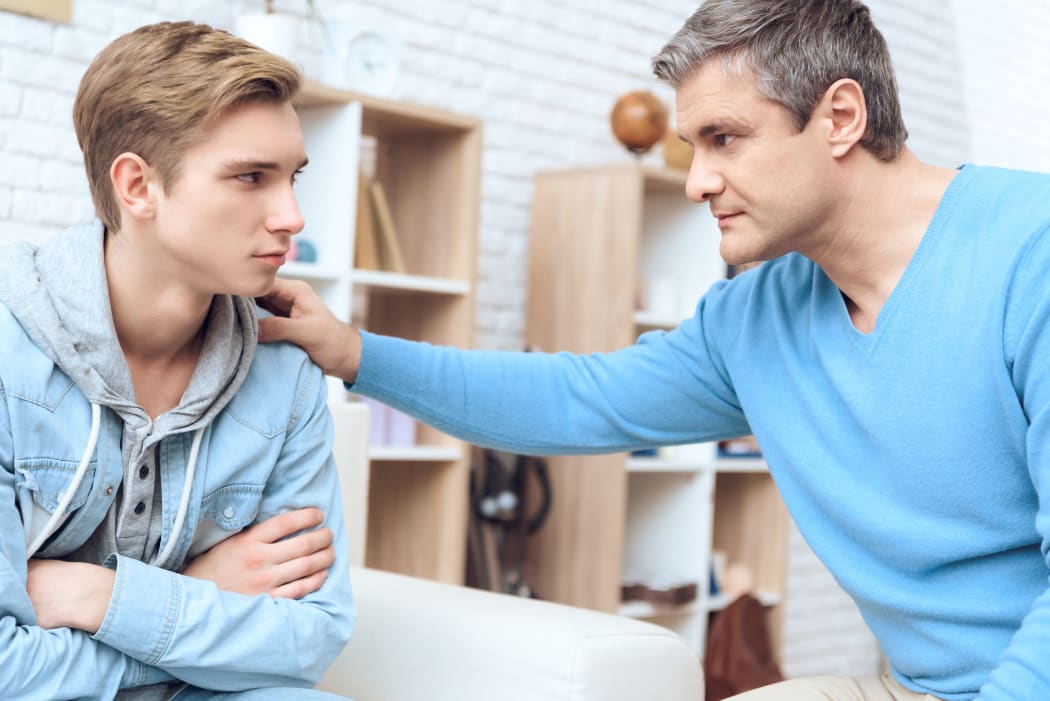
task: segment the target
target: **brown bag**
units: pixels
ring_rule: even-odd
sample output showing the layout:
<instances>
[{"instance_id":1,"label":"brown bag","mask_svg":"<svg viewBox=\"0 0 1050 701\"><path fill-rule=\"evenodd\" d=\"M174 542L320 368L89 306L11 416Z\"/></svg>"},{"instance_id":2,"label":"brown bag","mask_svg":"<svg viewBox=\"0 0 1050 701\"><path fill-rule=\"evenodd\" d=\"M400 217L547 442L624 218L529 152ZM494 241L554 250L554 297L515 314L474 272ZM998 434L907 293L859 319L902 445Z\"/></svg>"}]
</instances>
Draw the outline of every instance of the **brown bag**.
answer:
<instances>
[{"instance_id":1,"label":"brown bag","mask_svg":"<svg viewBox=\"0 0 1050 701\"><path fill-rule=\"evenodd\" d=\"M781 681L783 676L774 658L770 636L766 621L766 609L753 595L743 594L715 616L709 632L704 662L706 701L720 701L733 695Z\"/></svg>"}]
</instances>

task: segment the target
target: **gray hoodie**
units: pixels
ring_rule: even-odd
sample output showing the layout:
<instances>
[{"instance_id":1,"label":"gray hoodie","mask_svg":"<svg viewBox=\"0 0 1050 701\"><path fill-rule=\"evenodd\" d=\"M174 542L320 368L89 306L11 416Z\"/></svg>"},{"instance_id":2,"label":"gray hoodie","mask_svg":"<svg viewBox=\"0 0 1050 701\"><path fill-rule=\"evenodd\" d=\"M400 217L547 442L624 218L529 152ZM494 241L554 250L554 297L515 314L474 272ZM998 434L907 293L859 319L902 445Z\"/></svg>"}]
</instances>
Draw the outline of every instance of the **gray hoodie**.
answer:
<instances>
[{"instance_id":1,"label":"gray hoodie","mask_svg":"<svg viewBox=\"0 0 1050 701\"><path fill-rule=\"evenodd\" d=\"M122 451L124 474L117 499L93 535L81 547L61 559L102 564L114 552L176 570L180 562L165 563L158 555L161 530L161 492L156 449L165 437L188 432L201 432L235 395L248 372L257 342L256 306L251 299L225 295L216 296L206 320L207 329L198 365L179 404L153 421L136 402L130 372L114 328L103 256L104 231L98 220L70 228L38 247L23 242L0 249L0 301L9 309L37 345L72 380L89 401L114 411L123 421ZM123 692L118 699L164 699L176 690L161 686Z\"/></svg>"},{"instance_id":2,"label":"gray hoodie","mask_svg":"<svg viewBox=\"0 0 1050 701\"><path fill-rule=\"evenodd\" d=\"M107 522L116 528L118 551L138 559L150 559L159 541L159 512L151 514L149 533L133 533L123 538L124 515L146 497L148 509L159 494L159 481L152 479L128 479L133 466L137 475L144 464L155 478L155 463L151 450L169 435L198 430L208 425L237 392L251 364L257 340L256 307L252 299L224 295L215 297L206 322L207 330L198 365L179 404L153 421L136 402L130 373L113 324L103 257L104 227L98 220L69 228L39 247L24 243L9 245L0 256L0 303L6 305L36 344L71 378L89 401L116 412L123 420L124 493ZM77 550L69 559L101 563L109 553L83 553Z\"/></svg>"}]
</instances>

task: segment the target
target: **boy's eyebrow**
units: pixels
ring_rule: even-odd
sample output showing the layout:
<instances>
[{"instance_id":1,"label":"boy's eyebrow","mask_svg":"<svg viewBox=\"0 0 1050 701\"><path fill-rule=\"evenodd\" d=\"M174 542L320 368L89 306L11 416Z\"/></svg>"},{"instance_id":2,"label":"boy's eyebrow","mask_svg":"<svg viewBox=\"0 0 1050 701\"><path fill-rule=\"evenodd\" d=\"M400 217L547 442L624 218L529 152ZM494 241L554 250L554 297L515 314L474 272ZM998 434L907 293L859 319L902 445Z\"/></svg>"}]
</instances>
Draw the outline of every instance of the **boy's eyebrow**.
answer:
<instances>
[{"instance_id":1,"label":"boy's eyebrow","mask_svg":"<svg viewBox=\"0 0 1050 701\"><path fill-rule=\"evenodd\" d=\"M281 164L271 161L235 160L226 161L223 166L226 170L233 171L276 171L281 169ZM304 157L295 170L300 170L308 164L309 159Z\"/></svg>"}]
</instances>

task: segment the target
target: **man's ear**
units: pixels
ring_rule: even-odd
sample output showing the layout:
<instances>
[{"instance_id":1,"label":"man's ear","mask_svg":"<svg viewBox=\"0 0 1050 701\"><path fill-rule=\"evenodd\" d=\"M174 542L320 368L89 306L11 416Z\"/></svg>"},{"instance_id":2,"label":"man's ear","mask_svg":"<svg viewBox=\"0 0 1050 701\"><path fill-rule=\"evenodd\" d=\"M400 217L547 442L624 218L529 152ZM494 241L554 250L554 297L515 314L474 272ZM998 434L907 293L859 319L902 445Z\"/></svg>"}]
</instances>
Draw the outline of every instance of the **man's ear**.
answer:
<instances>
[{"instance_id":1,"label":"man's ear","mask_svg":"<svg viewBox=\"0 0 1050 701\"><path fill-rule=\"evenodd\" d=\"M827 136L832 156L839 159L844 156L863 138L867 124L867 114L865 97L862 88L854 79L839 79L829 87L816 107L816 111L827 120L828 127Z\"/></svg>"},{"instance_id":2,"label":"man's ear","mask_svg":"<svg viewBox=\"0 0 1050 701\"><path fill-rule=\"evenodd\" d=\"M144 159L132 152L124 152L115 158L110 169L110 177L116 199L120 208L133 218L148 219L154 216L156 209L154 194L155 190L159 185L156 181L156 173Z\"/></svg>"}]
</instances>

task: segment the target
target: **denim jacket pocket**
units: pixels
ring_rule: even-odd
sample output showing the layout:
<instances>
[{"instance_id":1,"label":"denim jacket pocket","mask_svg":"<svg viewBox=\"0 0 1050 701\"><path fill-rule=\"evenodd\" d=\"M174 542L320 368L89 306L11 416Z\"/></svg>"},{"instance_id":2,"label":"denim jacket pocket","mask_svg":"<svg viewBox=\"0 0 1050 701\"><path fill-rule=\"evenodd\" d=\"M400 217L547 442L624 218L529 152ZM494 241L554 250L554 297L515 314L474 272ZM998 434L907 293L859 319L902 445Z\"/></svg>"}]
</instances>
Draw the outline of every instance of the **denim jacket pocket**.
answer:
<instances>
[{"instance_id":1,"label":"denim jacket pocket","mask_svg":"<svg viewBox=\"0 0 1050 701\"><path fill-rule=\"evenodd\" d=\"M263 491L263 485L247 484L232 484L217 488L205 496L202 502L199 522L187 556L192 559L220 542L253 523L257 514Z\"/></svg>"},{"instance_id":2,"label":"denim jacket pocket","mask_svg":"<svg viewBox=\"0 0 1050 701\"><path fill-rule=\"evenodd\" d=\"M45 458L21 460L15 463L16 485L16 492L20 504L26 504L28 498L32 498L33 502L44 509L49 513L53 513L72 482L79 466L79 462ZM87 470L67 508L67 513L71 513L83 506L87 499L93 484L96 463L94 461L88 464Z\"/></svg>"},{"instance_id":3,"label":"denim jacket pocket","mask_svg":"<svg viewBox=\"0 0 1050 701\"><path fill-rule=\"evenodd\" d=\"M253 522L257 514L263 491L263 485L247 484L233 484L217 488L204 497L201 508L201 518L213 521L225 530L240 530Z\"/></svg>"}]
</instances>

